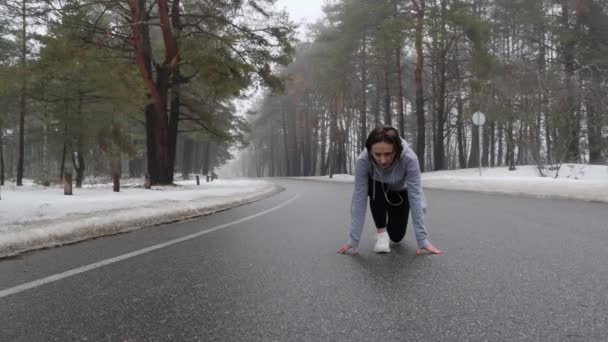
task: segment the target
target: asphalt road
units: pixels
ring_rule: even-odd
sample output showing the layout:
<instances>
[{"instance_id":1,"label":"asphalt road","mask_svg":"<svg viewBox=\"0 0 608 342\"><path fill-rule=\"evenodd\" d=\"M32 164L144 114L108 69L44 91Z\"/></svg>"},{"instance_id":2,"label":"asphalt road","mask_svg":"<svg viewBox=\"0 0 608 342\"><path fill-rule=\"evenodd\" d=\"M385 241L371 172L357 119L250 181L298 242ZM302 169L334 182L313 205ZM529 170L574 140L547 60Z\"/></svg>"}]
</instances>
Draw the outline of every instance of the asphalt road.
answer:
<instances>
[{"instance_id":1,"label":"asphalt road","mask_svg":"<svg viewBox=\"0 0 608 342\"><path fill-rule=\"evenodd\" d=\"M413 229L409 226L405 242L385 255L373 254L373 223L368 212L360 256L335 254L337 249L346 241L352 184L278 180L287 190L271 198L187 222L147 228L143 230L25 254L19 258L0 260L0 341L419 341L608 341L608 207L603 204L448 191L427 191L429 209L427 220L431 241L445 252L444 256L416 256Z\"/></svg>"}]
</instances>

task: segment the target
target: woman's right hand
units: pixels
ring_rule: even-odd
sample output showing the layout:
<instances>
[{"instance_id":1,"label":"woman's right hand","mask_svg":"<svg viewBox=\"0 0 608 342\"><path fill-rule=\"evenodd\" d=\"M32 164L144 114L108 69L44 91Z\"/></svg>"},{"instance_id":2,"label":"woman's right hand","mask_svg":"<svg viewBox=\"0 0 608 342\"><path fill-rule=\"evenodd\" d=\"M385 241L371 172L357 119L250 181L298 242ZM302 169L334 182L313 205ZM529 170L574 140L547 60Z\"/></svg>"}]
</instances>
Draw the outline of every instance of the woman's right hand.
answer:
<instances>
[{"instance_id":1,"label":"woman's right hand","mask_svg":"<svg viewBox=\"0 0 608 342\"><path fill-rule=\"evenodd\" d=\"M353 248L353 254L355 255L359 255L359 248L354 248L349 244L345 244L336 252L340 254L345 254L346 252L352 248Z\"/></svg>"}]
</instances>

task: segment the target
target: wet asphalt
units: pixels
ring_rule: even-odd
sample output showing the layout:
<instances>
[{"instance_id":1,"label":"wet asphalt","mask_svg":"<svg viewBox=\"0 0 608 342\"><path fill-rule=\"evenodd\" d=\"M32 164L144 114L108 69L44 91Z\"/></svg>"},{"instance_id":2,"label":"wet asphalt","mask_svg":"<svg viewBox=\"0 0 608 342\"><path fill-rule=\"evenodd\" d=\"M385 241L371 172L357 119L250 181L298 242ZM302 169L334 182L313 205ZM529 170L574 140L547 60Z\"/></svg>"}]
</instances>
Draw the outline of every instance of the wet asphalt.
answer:
<instances>
[{"instance_id":1,"label":"wet asphalt","mask_svg":"<svg viewBox=\"0 0 608 342\"><path fill-rule=\"evenodd\" d=\"M576 201L524 198L506 195L430 190L426 192L429 204L427 219L430 241L445 252L442 256L415 256L416 245L411 224L403 244L392 246L392 253L381 255L372 252L374 228L368 212L360 256L335 254L337 249L346 241L352 185L290 180L274 180L286 190L270 198L186 222L150 227L134 232L95 239L71 245L26 253L16 258L0 260L0 291L211 229L214 231L0 298L0 341L437 341L608 341L608 205Z\"/></svg>"}]
</instances>

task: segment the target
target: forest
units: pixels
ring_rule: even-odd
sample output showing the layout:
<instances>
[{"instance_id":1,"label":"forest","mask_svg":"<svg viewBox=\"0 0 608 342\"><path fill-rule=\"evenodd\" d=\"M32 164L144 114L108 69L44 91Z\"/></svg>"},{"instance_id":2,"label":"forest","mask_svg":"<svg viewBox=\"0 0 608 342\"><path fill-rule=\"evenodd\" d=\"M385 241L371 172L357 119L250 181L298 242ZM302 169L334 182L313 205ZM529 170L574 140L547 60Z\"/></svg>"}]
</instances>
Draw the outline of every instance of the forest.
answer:
<instances>
[{"instance_id":1,"label":"forest","mask_svg":"<svg viewBox=\"0 0 608 342\"><path fill-rule=\"evenodd\" d=\"M294 62L281 71L287 86L282 94L267 92L256 104L250 135L250 145L240 165L242 173L251 176L303 176L353 173L353 161L363 148L367 134L375 125L386 124L396 127L417 155L423 171L479 167L507 167L512 170L519 165L537 165L540 171L558 167L563 163L604 164L607 158L608 124L606 105L608 54L608 2L592 0L432 0L386 1L343 0L329 2L325 9L325 18L311 27L311 40L297 45ZM480 130L472 124L471 115L478 111L484 113L487 120Z\"/></svg>"},{"instance_id":2,"label":"forest","mask_svg":"<svg viewBox=\"0 0 608 342\"><path fill-rule=\"evenodd\" d=\"M192 173L207 174L232 157L229 150L247 145L244 135L248 128L246 118L238 115L235 100L245 98L252 87L280 91L283 85L275 70L290 63L294 50L294 26L284 11L275 11L272 1L208 0L70 0L66 1L6 0L0 5L0 179L3 185L8 178L20 186L25 178L47 185L73 178L78 188L86 177L145 177L153 184L171 184L177 171L185 178Z\"/></svg>"},{"instance_id":3,"label":"forest","mask_svg":"<svg viewBox=\"0 0 608 342\"><path fill-rule=\"evenodd\" d=\"M0 181L11 180L21 186L25 177L45 186L73 178L78 188L86 177L145 177L153 184L172 184L176 175L209 174L239 153L239 171L242 176L312 176L353 172L353 161L363 148L367 133L378 124L394 125L419 157L422 171L468 168L480 166L516 168L519 164L558 167L563 163L605 164L608 152L608 117L606 113L608 64L608 2L593 0L327 0L322 18L307 28L307 39L296 39L296 27L285 11L277 9L273 0L45 0L3 0L0 6ZM483 112L488 120L479 130L470 119L474 112ZM247 98L254 102L251 108L238 108Z\"/></svg>"}]
</instances>

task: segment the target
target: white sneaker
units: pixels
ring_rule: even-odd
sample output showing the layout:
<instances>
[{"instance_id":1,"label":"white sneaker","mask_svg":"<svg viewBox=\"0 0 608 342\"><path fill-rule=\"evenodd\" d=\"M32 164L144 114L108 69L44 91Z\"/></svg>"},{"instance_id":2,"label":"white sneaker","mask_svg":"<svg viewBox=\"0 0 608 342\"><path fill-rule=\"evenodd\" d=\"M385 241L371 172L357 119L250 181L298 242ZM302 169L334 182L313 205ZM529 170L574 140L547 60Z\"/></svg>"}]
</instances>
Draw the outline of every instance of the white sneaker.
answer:
<instances>
[{"instance_id":1,"label":"white sneaker","mask_svg":"<svg viewBox=\"0 0 608 342\"><path fill-rule=\"evenodd\" d=\"M390 239L389 236L387 232L382 232L384 233L380 233L376 234L376 242L373 250L377 253L388 253L390 252L390 248L389 243Z\"/></svg>"}]
</instances>

